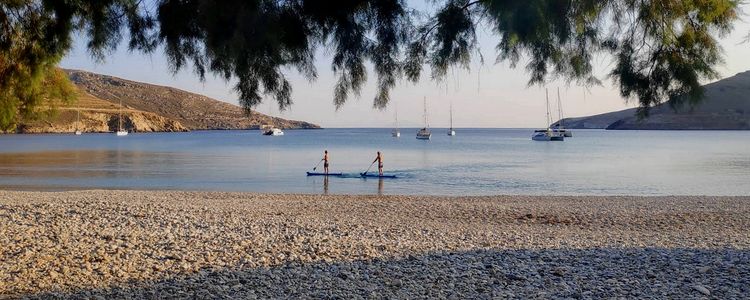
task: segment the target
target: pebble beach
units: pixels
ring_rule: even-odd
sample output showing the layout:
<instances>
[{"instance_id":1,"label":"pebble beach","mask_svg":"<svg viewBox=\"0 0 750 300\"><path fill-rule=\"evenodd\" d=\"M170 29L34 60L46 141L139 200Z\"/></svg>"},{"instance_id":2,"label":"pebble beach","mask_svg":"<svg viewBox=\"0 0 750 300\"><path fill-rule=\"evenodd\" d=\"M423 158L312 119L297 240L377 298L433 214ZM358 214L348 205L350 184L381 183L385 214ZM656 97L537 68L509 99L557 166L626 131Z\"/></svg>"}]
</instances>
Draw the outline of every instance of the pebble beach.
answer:
<instances>
[{"instance_id":1,"label":"pebble beach","mask_svg":"<svg viewBox=\"0 0 750 300\"><path fill-rule=\"evenodd\" d=\"M401 298L495 299L518 298L586 299L619 298L741 299L750 296L750 197L673 196L667 197L490 196L486 197L302 195L202 192L88 190L84 191L42 192L0 191L0 299L65 299L258 298Z\"/></svg>"}]
</instances>

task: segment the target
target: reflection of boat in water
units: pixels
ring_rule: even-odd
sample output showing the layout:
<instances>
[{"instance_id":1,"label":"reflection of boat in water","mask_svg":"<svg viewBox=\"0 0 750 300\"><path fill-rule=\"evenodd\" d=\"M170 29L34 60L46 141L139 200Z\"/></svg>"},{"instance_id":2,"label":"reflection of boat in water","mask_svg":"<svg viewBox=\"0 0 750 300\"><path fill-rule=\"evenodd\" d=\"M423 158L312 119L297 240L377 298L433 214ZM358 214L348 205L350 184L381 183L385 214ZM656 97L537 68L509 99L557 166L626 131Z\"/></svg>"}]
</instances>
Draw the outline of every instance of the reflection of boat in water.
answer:
<instances>
[{"instance_id":1,"label":"reflection of boat in water","mask_svg":"<svg viewBox=\"0 0 750 300\"><path fill-rule=\"evenodd\" d=\"M547 110L546 119L546 123L548 124L546 129L535 130L534 134L532 136L532 140L537 141L564 141L564 134L555 133L549 126L551 121L550 116L548 95L548 91L545 89L546 97L546 106Z\"/></svg>"},{"instance_id":2,"label":"reflection of boat in water","mask_svg":"<svg viewBox=\"0 0 750 300\"><path fill-rule=\"evenodd\" d=\"M263 135L270 136L283 136L284 134L284 133L281 129L275 128L271 128L263 132Z\"/></svg>"},{"instance_id":3,"label":"reflection of boat in water","mask_svg":"<svg viewBox=\"0 0 750 300\"><path fill-rule=\"evenodd\" d=\"M419 130L417 133L416 137L417 139L428 140L431 138L431 133L429 129L428 121L427 117L426 100L426 96L424 99L424 121L425 127Z\"/></svg>"}]
</instances>

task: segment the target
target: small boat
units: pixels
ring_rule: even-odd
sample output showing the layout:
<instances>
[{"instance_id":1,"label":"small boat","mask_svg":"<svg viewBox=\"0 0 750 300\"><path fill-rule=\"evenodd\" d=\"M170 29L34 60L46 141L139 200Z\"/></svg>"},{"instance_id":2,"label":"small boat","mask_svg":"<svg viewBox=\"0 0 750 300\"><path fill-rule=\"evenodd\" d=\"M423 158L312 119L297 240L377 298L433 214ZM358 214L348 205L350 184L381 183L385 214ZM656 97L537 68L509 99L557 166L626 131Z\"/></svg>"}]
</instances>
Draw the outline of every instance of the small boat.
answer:
<instances>
[{"instance_id":1,"label":"small boat","mask_svg":"<svg viewBox=\"0 0 750 300\"><path fill-rule=\"evenodd\" d=\"M564 141L564 136L555 132L551 130L536 130L534 134L532 136L532 140L537 141Z\"/></svg>"},{"instance_id":2,"label":"small boat","mask_svg":"<svg viewBox=\"0 0 750 300\"><path fill-rule=\"evenodd\" d=\"M307 176L343 176L343 173L323 173L311 172L307 172Z\"/></svg>"},{"instance_id":3,"label":"small boat","mask_svg":"<svg viewBox=\"0 0 750 300\"><path fill-rule=\"evenodd\" d=\"M555 127L550 129L557 134L566 137L572 137L572 131L567 129L558 129Z\"/></svg>"},{"instance_id":4,"label":"small boat","mask_svg":"<svg viewBox=\"0 0 750 300\"><path fill-rule=\"evenodd\" d=\"M122 100L120 100L120 106L118 112L118 131L116 132L116 136L126 136L128 135L128 131L123 130L122 127L122 113L121 115L122 107Z\"/></svg>"},{"instance_id":5,"label":"small boat","mask_svg":"<svg viewBox=\"0 0 750 300\"><path fill-rule=\"evenodd\" d=\"M270 136L283 136L284 134L284 132L280 129L276 128L272 128L263 132L263 135Z\"/></svg>"},{"instance_id":6,"label":"small boat","mask_svg":"<svg viewBox=\"0 0 750 300\"><path fill-rule=\"evenodd\" d=\"M416 138L418 139L427 140L431 139L431 133L428 128L421 128L417 133Z\"/></svg>"},{"instance_id":7,"label":"small boat","mask_svg":"<svg viewBox=\"0 0 750 300\"><path fill-rule=\"evenodd\" d=\"M426 96L424 99L424 121L425 127L417 131L416 137L417 139L428 140L431 138L431 133L429 129L428 121L427 117L426 100Z\"/></svg>"},{"instance_id":8,"label":"small boat","mask_svg":"<svg viewBox=\"0 0 750 300\"><path fill-rule=\"evenodd\" d=\"M395 175L380 175L376 173L374 174L360 173L360 176L364 178L397 178L397 176Z\"/></svg>"},{"instance_id":9,"label":"small boat","mask_svg":"<svg viewBox=\"0 0 750 300\"><path fill-rule=\"evenodd\" d=\"M546 96L546 108L547 106L546 122L548 125L546 129L535 130L532 136L532 141L564 141L564 134L555 133L549 126L551 121L550 116L549 105L548 92L549 91L545 90Z\"/></svg>"},{"instance_id":10,"label":"small boat","mask_svg":"<svg viewBox=\"0 0 750 300\"><path fill-rule=\"evenodd\" d=\"M456 134L456 133L453 128L452 117L452 104L451 102L450 109L450 128L447 133L448 136L455 136Z\"/></svg>"}]
</instances>

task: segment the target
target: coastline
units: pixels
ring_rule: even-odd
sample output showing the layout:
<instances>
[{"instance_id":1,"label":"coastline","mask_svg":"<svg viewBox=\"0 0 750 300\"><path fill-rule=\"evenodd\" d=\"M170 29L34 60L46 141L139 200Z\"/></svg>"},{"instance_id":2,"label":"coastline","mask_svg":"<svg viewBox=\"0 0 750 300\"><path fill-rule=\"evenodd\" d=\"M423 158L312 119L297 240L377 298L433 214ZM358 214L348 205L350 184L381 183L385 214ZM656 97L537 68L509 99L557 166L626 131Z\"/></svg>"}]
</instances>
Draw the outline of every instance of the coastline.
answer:
<instances>
[{"instance_id":1,"label":"coastline","mask_svg":"<svg viewBox=\"0 0 750 300\"><path fill-rule=\"evenodd\" d=\"M99 295L107 298L216 297L273 298L279 297L500 298L707 297L738 298L750 292L750 197L674 196L663 197L599 196L486 196L479 197L318 195L203 192L100 190L53 192L0 191L0 298L91 298Z\"/></svg>"}]
</instances>

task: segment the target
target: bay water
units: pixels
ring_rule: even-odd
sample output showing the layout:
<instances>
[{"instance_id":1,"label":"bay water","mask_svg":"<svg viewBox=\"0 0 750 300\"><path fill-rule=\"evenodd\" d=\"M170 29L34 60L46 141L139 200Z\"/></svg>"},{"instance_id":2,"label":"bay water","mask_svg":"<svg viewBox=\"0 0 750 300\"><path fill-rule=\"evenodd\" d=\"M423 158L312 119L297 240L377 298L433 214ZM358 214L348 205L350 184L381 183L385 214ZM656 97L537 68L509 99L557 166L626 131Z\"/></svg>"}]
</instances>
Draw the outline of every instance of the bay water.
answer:
<instances>
[{"instance_id":1,"label":"bay water","mask_svg":"<svg viewBox=\"0 0 750 300\"><path fill-rule=\"evenodd\" d=\"M456 129L457 136L447 136L446 129L432 129L433 137L428 141L415 139L416 129L401 129L401 138L392 138L389 128L354 129L287 130L284 136L262 136L258 130L218 131L198 131L182 133L133 133L122 138L111 134L85 134L81 136L61 134L0 135L0 188L28 190L130 189L236 191L288 193L451 195L489 195L512 194L535 195L750 195L750 131L630 131L574 130L574 136L562 142L536 142L531 140L532 129ZM377 151L383 151L386 174L398 175L396 179L359 178L359 173L365 171L375 158ZM345 176L328 178L305 176L321 160L324 149L330 152L331 172L344 172ZM377 172L375 164L369 172Z\"/></svg>"}]
</instances>

